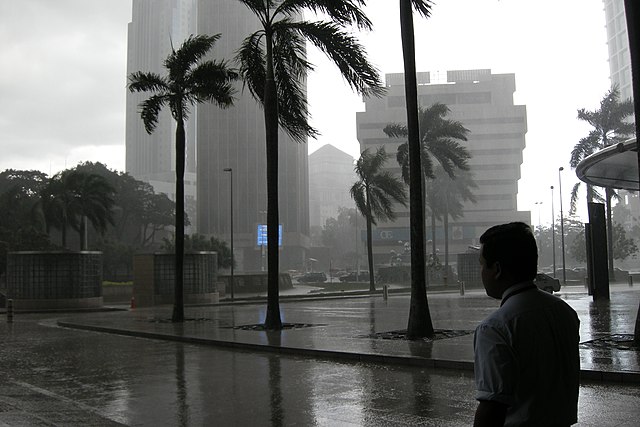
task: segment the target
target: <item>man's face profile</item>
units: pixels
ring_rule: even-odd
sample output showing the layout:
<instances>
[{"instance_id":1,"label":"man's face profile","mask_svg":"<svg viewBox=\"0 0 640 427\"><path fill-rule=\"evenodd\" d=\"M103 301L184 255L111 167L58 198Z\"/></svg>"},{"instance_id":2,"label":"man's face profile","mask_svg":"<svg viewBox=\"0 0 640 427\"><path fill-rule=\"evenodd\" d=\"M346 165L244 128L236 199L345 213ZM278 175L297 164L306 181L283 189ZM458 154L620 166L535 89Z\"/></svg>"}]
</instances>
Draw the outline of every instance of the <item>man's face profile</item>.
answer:
<instances>
[{"instance_id":1,"label":"man's face profile","mask_svg":"<svg viewBox=\"0 0 640 427\"><path fill-rule=\"evenodd\" d=\"M481 267L481 274L482 282L488 296L498 299L502 298L502 292L499 288L497 280L499 276L500 271L498 262L495 262L491 265L488 264L483 254L484 252L484 245L481 245L479 260Z\"/></svg>"}]
</instances>

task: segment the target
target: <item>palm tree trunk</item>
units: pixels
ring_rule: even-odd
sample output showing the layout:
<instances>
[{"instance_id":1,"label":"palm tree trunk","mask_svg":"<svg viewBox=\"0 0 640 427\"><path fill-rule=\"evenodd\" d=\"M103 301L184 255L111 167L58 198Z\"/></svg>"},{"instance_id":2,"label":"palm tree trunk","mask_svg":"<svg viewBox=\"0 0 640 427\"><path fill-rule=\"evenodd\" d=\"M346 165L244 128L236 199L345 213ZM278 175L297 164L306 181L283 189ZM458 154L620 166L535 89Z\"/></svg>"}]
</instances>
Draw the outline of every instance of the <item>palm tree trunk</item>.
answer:
<instances>
[{"instance_id":1,"label":"palm tree trunk","mask_svg":"<svg viewBox=\"0 0 640 427\"><path fill-rule=\"evenodd\" d=\"M426 179L424 178L424 174L425 173L421 172L422 180L422 203L423 221L425 225L425 230L423 238L423 254L425 265L425 287L428 288L430 280L429 274L428 261L428 256L426 224L427 212L427 194L426 196L427 190Z\"/></svg>"},{"instance_id":2,"label":"palm tree trunk","mask_svg":"<svg viewBox=\"0 0 640 427\"><path fill-rule=\"evenodd\" d=\"M433 336L434 332L427 301L425 277L424 242L425 237L422 198L422 171L420 159L420 148L418 114L417 89L414 36L411 0L400 0L400 17L404 64L405 91L407 110L408 147L410 171L410 225L411 247L411 291L410 308L407 332L407 338L414 339Z\"/></svg>"},{"instance_id":3,"label":"palm tree trunk","mask_svg":"<svg viewBox=\"0 0 640 427\"><path fill-rule=\"evenodd\" d=\"M184 181L185 159L185 136L184 121L181 116L177 121L176 136L176 191L175 234L175 255L174 253L175 271L174 306L173 307L172 322L184 322L184 278L183 274L184 258Z\"/></svg>"},{"instance_id":4,"label":"palm tree trunk","mask_svg":"<svg viewBox=\"0 0 640 427\"><path fill-rule=\"evenodd\" d=\"M372 243L372 223L369 215L366 215L367 237L367 248L368 264L370 291L373 292L377 289L375 287L374 270L373 254Z\"/></svg>"},{"instance_id":5,"label":"palm tree trunk","mask_svg":"<svg viewBox=\"0 0 640 427\"><path fill-rule=\"evenodd\" d=\"M444 285L447 285L448 276L449 268L449 232L448 213L446 212L443 220L444 234L444 268L443 277Z\"/></svg>"},{"instance_id":6,"label":"palm tree trunk","mask_svg":"<svg viewBox=\"0 0 640 427\"><path fill-rule=\"evenodd\" d=\"M279 229L278 190L278 109L276 87L273 68L272 35L268 30L265 37L266 49L266 79L264 97L264 106L266 141L267 179L267 279L267 311L264 325L267 330L282 330L282 324L279 305L279 259L278 236Z\"/></svg>"},{"instance_id":7,"label":"palm tree trunk","mask_svg":"<svg viewBox=\"0 0 640 427\"><path fill-rule=\"evenodd\" d=\"M608 260L609 280L615 280L614 262L613 243L613 233L612 214L612 210L611 203L613 195L613 190L610 188L605 188L606 208L607 234L608 242Z\"/></svg>"}]
</instances>

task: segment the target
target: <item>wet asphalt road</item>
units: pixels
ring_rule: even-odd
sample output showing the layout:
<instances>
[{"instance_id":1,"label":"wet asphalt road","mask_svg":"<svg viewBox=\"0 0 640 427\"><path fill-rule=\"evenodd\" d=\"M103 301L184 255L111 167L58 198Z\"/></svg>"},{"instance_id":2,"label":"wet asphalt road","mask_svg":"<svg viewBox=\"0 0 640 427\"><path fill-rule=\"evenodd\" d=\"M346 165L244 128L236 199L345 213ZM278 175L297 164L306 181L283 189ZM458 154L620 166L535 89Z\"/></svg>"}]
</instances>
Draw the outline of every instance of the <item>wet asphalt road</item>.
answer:
<instances>
[{"instance_id":1,"label":"wet asphalt road","mask_svg":"<svg viewBox=\"0 0 640 427\"><path fill-rule=\"evenodd\" d=\"M226 350L209 347L59 328L50 314L22 315L11 325L0 319L0 426L317 426L405 426L471 426L475 408L473 379L470 372L428 371L417 368L308 359L274 354ZM640 415L640 385L594 383L582 385L580 393L580 426L636 426Z\"/></svg>"}]
</instances>

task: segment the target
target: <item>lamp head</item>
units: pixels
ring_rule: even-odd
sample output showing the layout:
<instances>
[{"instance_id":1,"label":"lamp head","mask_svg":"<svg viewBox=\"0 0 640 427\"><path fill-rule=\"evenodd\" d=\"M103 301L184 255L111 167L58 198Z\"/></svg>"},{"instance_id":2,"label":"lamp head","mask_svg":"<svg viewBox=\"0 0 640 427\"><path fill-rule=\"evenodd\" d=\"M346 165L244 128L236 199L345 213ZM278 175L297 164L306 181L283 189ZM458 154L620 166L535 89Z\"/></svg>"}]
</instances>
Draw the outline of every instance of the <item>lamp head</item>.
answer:
<instances>
[{"instance_id":1,"label":"lamp head","mask_svg":"<svg viewBox=\"0 0 640 427\"><path fill-rule=\"evenodd\" d=\"M223 171L228 172L232 172L232 168L224 168Z\"/></svg>"},{"instance_id":2,"label":"lamp head","mask_svg":"<svg viewBox=\"0 0 640 427\"><path fill-rule=\"evenodd\" d=\"M559 171L563 171L565 169L563 167L559 167Z\"/></svg>"}]
</instances>

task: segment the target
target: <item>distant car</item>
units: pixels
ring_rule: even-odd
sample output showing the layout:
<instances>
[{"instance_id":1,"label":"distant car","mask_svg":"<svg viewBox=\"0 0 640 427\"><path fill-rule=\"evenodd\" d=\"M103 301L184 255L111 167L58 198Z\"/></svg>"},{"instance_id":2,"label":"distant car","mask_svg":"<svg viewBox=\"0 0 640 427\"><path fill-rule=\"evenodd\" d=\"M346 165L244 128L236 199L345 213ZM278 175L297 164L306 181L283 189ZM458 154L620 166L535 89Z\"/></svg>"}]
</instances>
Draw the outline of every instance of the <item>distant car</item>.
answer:
<instances>
[{"instance_id":1,"label":"distant car","mask_svg":"<svg viewBox=\"0 0 640 427\"><path fill-rule=\"evenodd\" d=\"M340 277L339 280L342 282L348 282L367 281L369 280L369 276L368 272L364 272L362 271L357 274L355 273L357 272L351 272L347 274Z\"/></svg>"},{"instance_id":2,"label":"distant car","mask_svg":"<svg viewBox=\"0 0 640 427\"><path fill-rule=\"evenodd\" d=\"M302 275L297 278L298 282L303 283L321 283L326 281L327 279L326 274L323 272L310 272Z\"/></svg>"},{"instance_id":3,"label":"distant car","mask_svg":"<svg viewBox=\"0 0 640 427\"><path fill-rule=\"evenodd\" d=\"M560 283L559 279L555 278L543 273L538 273L534 281L538 288L551 293L560 291Z\"/></svg>"}]
</instances>

